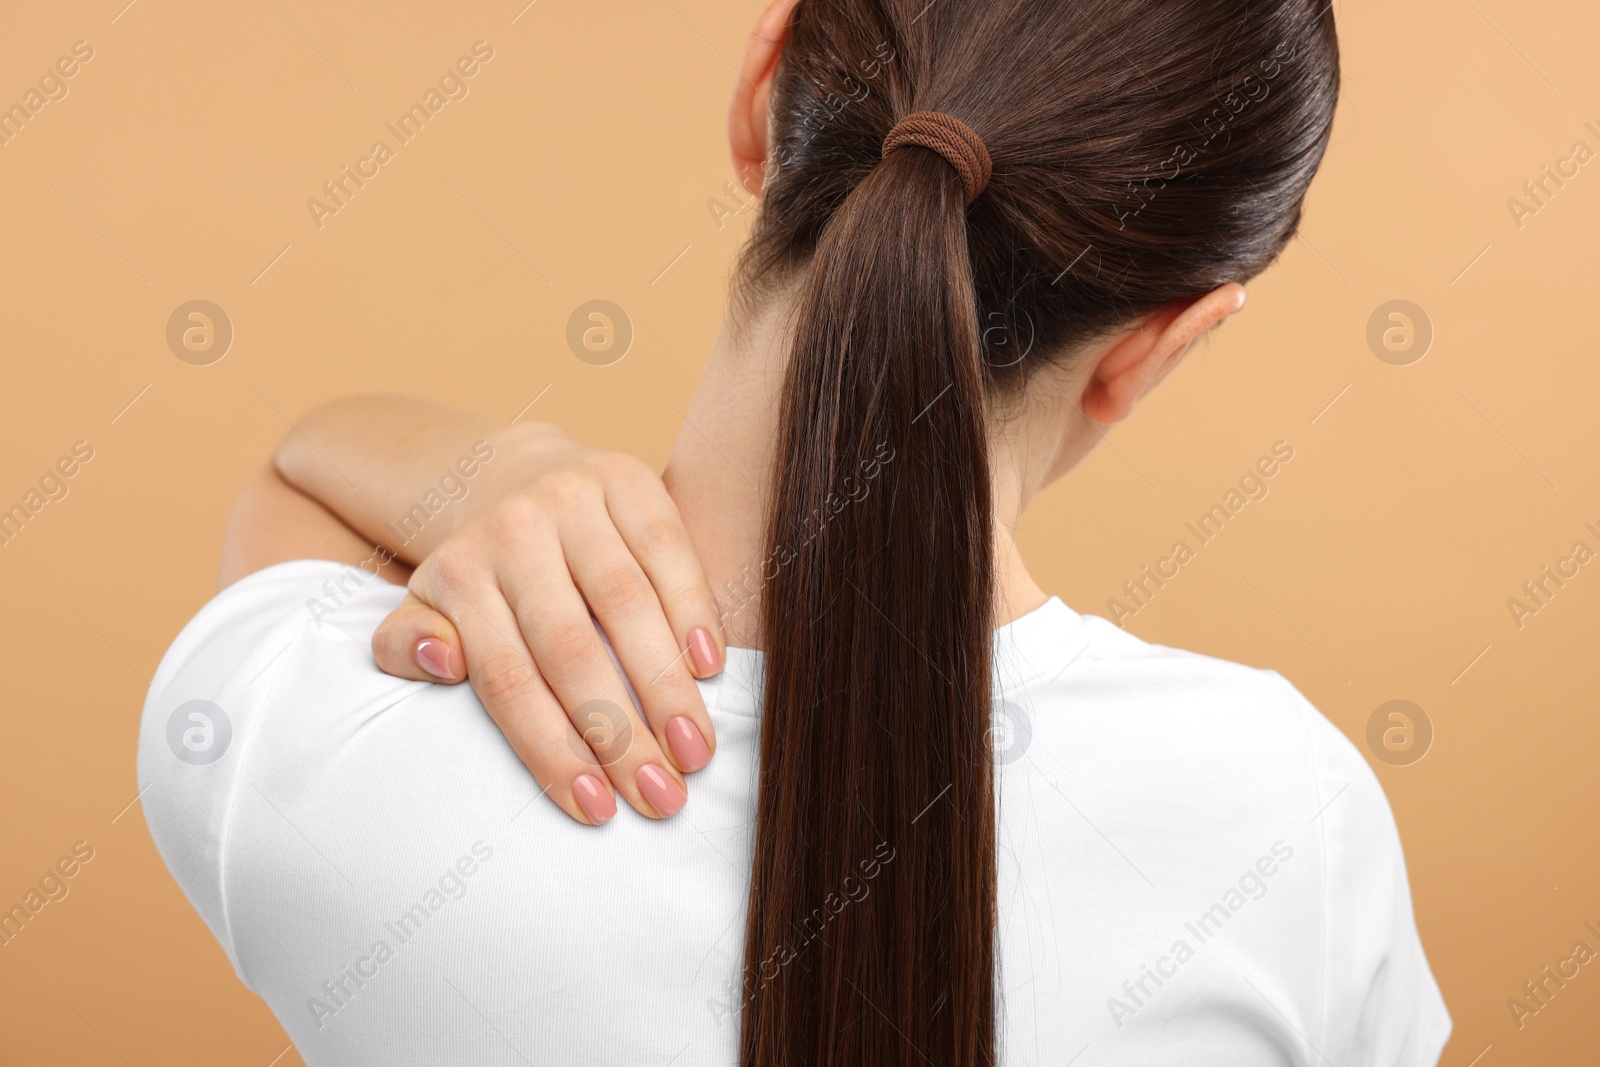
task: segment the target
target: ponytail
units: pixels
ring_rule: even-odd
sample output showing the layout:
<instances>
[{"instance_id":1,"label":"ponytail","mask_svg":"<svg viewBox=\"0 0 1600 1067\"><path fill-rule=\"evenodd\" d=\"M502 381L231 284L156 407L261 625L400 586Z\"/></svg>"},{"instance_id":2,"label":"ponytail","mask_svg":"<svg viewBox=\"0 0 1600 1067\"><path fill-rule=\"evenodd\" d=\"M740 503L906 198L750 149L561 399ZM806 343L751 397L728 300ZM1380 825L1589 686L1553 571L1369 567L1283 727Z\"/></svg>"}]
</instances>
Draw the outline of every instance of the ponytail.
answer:
<instances>
[{"instance_id":1,"label":"ponytail","mask_svg":"<svg viewBox=\"0 0 1600 1067\"><path fill-rule=\"evenodd\" d=\"M1294 234L1304 194L1326 147L1339 80L1334 16L1326 0L1126 0L1109 23L1101 6L1024 0L799 0L771 80L769 149L759 216L740 260L737 296L748 311L800 284L769 508L763 613L766 687L742 1003L742 1064L973 1066L996 1061L996 818L993 761L988 742L996 584L986 405L1024 399L1035 372L1071 361L1094 339L1265 268ZM1027 331L1021 357L1008 326Z\"/></svg>"},{"instance_id":2,"label":"ponytail","mask_svg":"<svg viewBox=\"0 0 1600 1067\"><path fill-rule=\"evenodd\" d=\"M965 173L912 140L886 155L849 193L822 229L800 299L781 418L766 543L774 566L762 605L766 667L755 847L746 936L741 1045L742 1064L969 1065L994 1063L995 802L989 735L993 605L992 521L984 379L966 223Z\"/></svg>"}]
</instances>

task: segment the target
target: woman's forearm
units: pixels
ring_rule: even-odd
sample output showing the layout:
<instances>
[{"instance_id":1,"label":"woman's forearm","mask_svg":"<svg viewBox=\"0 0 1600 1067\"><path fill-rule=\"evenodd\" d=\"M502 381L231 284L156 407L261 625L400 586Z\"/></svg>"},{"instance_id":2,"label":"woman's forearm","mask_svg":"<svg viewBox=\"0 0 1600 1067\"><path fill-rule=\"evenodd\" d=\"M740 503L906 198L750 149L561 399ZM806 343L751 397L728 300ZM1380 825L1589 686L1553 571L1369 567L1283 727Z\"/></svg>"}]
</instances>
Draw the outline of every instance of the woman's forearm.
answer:
<instances>
[{"instance_id":1,"label":"woman's forearm","mask_svg":"<svg viewBox=\"0 0 1600 1067\"><path fill-rule=\"evenodd\" d=\"M404 396L361 396L336 400L307 414L283 439L273 463L286 481L327 508L360 534L414 567L453 531L485 507L546 471L587 450L556 427L540 423L511 424Z\"/></svg>"}]
</instances>

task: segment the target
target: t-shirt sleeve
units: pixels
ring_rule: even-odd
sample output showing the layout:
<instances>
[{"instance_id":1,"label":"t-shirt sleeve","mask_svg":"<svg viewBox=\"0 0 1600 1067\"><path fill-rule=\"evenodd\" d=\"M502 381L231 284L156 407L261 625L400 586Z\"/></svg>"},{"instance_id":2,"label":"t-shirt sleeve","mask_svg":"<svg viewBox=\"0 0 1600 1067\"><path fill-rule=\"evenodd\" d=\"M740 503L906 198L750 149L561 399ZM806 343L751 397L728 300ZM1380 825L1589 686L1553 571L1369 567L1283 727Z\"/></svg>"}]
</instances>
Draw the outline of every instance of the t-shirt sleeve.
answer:
<instances>
[{"instance_id":1,"label":"t-shirt sleeve","mask_svg":"<svg viewBox=\"0 0 1600 1067\"><path fill-rule=\"evenodd\" d=\"M240 791L251 787L246 774L252 739L269 710L278 672L292 646L316 629L360 621L371 635L371 602L398 604L405 591L357 567L328 561L304 560L279 564L254 573L223 590L188 623L165 654L148 691L141 722L137 777L146 821L164 862L229 957L241 980L250 985L238 962L229 921L224 855L229 845L230 814ZM360 590L366 609L341 620L339 610Z\"/></svg>"},{"instance_id":2,"label":"t-shirt sleeve","mask_svg":"<svg viewBox=\"0 0 1600 1067\"><path fill-rule=\"evenodd\" d=\"M1452 1023L1426 957L1415 922L1405 862L1397 827L1383 789L1363 756L1342 732L1296 692L1310 738L1319 803L1324 873L1324 958L1323 1055L1347 1067L1434 1067L1451 1032Z\"/></svg>"}]
</instances>

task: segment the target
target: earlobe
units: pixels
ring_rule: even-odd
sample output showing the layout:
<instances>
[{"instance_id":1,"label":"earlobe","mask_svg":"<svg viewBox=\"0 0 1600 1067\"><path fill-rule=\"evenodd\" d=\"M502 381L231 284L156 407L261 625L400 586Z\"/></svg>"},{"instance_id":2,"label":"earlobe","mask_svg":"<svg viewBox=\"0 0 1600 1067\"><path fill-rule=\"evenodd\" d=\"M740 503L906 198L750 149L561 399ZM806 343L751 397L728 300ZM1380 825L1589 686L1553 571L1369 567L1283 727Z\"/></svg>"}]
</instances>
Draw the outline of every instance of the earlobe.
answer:
<instances>
[{"instance_id":1,"label":"earlobe","mask_svg":"<svg viewBox=\"0 0 1600 1067\"><path fill-rule=\"evenodd\" d=\"M1102 425L1114 424L1127 418L1147 384L1147 371L1151 363L1153 334L1139 329L1119 341L1099 362L1091 373L1084 389L1081 405L1083 414L1095 423Z\"/></svg>"},{"instance_id":2,"label":"earlobe","mask_svg":"<svg viewBox=\"0 0 1600 1067\"><path fill-rule=\"evenodd\" d=\"M765 163L768 147L768 105L772 80L797 0L773 0L762 14L751 34L742 60L729 111L729 134L731 154L736 173L746 190L759 196L765 178Z\"/></svg>"}]
</instances>

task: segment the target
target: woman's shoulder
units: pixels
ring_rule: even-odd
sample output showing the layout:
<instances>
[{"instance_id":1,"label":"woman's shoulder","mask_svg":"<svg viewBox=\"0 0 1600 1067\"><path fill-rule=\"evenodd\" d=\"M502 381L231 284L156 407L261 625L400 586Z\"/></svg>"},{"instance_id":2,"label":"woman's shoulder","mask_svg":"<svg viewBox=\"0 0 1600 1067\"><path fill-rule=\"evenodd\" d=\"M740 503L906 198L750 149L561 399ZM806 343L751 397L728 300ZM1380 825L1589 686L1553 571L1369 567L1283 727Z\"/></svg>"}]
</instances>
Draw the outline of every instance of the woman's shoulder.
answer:
<instances>
[{"instance_id":1,"label":"woman's shoulder","mask_svg":"<svg viewBox=\"0 0 1600 1067\"><path fill-rule=\"evenodd\" d=\"M1041 694L1046 701L1059 700L1066 708L1095 709L1079 716L1079 723L1159 765L1160 772L1210 781L1215 789L1259 802L1275 800L1299 808L1310 804L1307 819L1335 796L1363 812L1363 821L1393 822L1386 797L1364 754L1344 731L1279 671L1147 641L1098 616L1083 616L1084 649L1078 661ZM1332 708L1342 720L1348 710L1356 722L1365 721L1360 709Z\"/></svg>"},{"instance_id":2,"label":"woman's shoulder","mask_svg":"<svg viewBox=\"0 0 1600 1067\"><path fill-rule=\"evenodd\" d=\"M1062 630L1059 642L1066 652L1061 670L1036 687L1044 695L1071 693L1076 701L1087 697L1099 704L1114 705L1125 713L1117 721L1138 729L1145 717L1157 718L1173 728L1187 728L1234 745L1285 744L1297 736L1336 750L1336 757L1363 763L1358 752L1301 691L1277 670L1253 666L1220 657L1148 641L1097 615L1075 616L1072 630Z\"/></svg>"},{"instance_id":3,"label":"woman's shoulder","mask_svg":"<svg viewBox=\"0 0 1600 1067\"><path fill-rule=\"evenodd\" d=\"M1175 896L1207 936L1210 928L1197 914L1227 922L1234 950L1281 986L1263 993L1336 1063L1432 1063L1451 1026L1415 927L1404 855L1391 807L1367 759L1345 733L1279 672L1149 642L1098 617L1084 616L1059 633L1071 663L1005 698L1027 709L1028 758L1019 777L1041 809L1068 799L1059 829L1078 859L1100 846L1122 892L1162 899ZM1219 970L1217 992L1270 1020L1258 994ZM1363 723L1366 715L1341 700L1335 714ZM1121 993L1122 1007L1109 1014L1120 1023L1136 1001ZM1157 1017L1182 1001L1161 997ZM1253 917L1243 924L1227 917L1249 911ZM1178 921L1175 939L1188 932Z\"/></svg>"},{"instance_id":4,"label":"woman's shoulder","mask_svg":"<svg viewBox=\"0 0 1600 1067\"><path fill-rule=\"evenodd\" d=\"M232 959L234 951L221 875L233 823L232 814L244 792L260 788L251 769L252 752L266 719L282 730L316 736L315 715L330 705L308 700L274 700L287 671L300 683L325 686L351 698L364 687L419 687L378 673L365 649L374 625L404 597L404 590L356 567L324 560L302 560L277 564L244 577L217 594L182 629L167 650L151 682L143 708L137 758L137 776L144 815L158 849L172 873ZM306 654L338 645L338 655ZM365 655L349 654L359 642Z\"/></svg>"}]
</instances>

